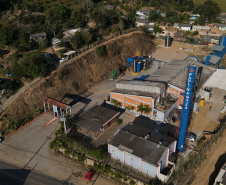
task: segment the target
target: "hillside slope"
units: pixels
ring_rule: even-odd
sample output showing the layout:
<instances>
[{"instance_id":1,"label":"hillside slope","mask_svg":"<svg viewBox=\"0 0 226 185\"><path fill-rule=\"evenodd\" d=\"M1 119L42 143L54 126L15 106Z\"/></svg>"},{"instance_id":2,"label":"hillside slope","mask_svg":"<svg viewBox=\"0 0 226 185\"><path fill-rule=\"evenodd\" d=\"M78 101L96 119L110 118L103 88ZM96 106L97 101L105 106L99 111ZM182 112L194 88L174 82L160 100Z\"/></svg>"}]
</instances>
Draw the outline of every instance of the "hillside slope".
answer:
<instances>
[{"instance_id":1,"label":"hillside slope","mask_svg":"<svg viewBox=\"0 0 226 185\"><path fill-rule=\"evenodd\" d=\"M220 8L220 9L222 12L226 12L226 4L225 0L213 0L213 2L216 2ZM194 0L195 5L197 5L201 4L206 1L208 0Z\"/></svg>"},{"instance_id":2,"label":"hillside slope","mask_svg":"<svg viewBox=\"0 0 226 185\"><path fill-rule=\"evenodd\" d=\"M72 59L61 66L48 77L42 79L28 90L22 95L14 102L2 113L1 118L3 119L2 124L10 121L13 119L18 119L22 118L31 113L38 108L43 108L43 98L47 96L57 100L62 100L65 94L71 94L76 95L87 90L96 83L104 79L108 75L110 75L111 71L116 68L126 68L126 58L132 54L139 52L143 55L149 55L152 50L153 50L154 46L150 37L144 33L138 32L121 36L117 39L115 38L112 40L106 42L108 56L104 57L98 57L95 52L95 48L80 55ZM79 88L76 91L76 82Z\"/></svg>"}]
</instances>

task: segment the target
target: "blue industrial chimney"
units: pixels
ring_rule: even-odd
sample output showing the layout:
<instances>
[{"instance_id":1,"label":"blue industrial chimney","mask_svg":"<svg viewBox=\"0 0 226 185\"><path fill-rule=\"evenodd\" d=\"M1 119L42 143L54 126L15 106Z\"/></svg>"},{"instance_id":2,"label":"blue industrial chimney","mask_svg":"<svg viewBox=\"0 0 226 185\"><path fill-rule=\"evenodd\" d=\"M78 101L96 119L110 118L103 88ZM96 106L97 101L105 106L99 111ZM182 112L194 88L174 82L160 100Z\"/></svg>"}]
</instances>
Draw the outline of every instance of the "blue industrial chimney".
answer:
<instances>
[{"instance_id":1,"label":"blue industrial chimney","mask_svg":"<svg viewBox=\"0 0 226 185\"><path fill-rule=\"evenodd\" d=\"M182 152L186 151L184 149L185 140L187 129L188 122L189 118L190 110L193 92L194 81L195 77L196 67L195 65L190 65L188 68L188 73L186 86L184 100L182 113L182 117L180 127L178 141L177 149Z\"/></svg>"},{"instance_id":2,"label":"blue industrial chimney","mask_svg":"<svg viewBox=\"0 0 226 185\"><path fill-rule=\"evenodd\" d=\"M210 57L210 55L208 55L207 54L206 59L205 65L209 65Z\"/></svg>"}]
</instances>

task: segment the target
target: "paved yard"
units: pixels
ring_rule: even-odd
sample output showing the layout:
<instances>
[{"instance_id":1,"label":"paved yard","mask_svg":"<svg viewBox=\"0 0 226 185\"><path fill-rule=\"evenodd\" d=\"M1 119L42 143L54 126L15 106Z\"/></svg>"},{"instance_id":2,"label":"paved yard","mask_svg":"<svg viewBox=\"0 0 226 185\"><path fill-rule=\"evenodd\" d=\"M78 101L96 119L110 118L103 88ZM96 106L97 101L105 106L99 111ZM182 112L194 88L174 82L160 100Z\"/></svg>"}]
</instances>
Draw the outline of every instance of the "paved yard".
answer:
<instances>
[{"instance_id":1,"label":"paved yard","mask_svg":"<svg viewBox=\"0 0 226 185\"><path fill-rule=\"evenodd\" d=\"M54 138L54 134L55 130L59 127L58 121L50 122L54 118L46 113L31 123L16 132L5 139L0 145L0 160L3 161L20 166L25 169L33 169L45 174L56 178L60 180L64 180L67 178L71 177L70 182L76 181L76 185L82 185L86 184L83 178L86 172L85 168L79 164L68 159L58 154L51 153L49 149L49 145L50 141ZM116 184L99 176L95 184L102 184L111 185ZM71 176L72 173L81 173L80 177Z\"/></svg>"}]
</instances>

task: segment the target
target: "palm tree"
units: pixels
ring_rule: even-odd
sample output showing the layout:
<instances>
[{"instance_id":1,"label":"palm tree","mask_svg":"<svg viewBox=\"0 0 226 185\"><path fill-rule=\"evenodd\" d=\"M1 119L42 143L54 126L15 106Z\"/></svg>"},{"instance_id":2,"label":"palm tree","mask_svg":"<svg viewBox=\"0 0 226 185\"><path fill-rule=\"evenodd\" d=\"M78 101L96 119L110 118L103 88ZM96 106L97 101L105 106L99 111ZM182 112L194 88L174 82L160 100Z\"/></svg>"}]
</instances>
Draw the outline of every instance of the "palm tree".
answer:
<instances>
[{"instance_id":1,"label":"palm tree","mask_svg":"<svg viewBox=\"0 0 226 185\"><path fill-rule=\"evenodd\" d=\"M148 115L152 110L153 109L148 106L150 105L144 105L144 110L145 114L147 114Z\"/></svg>"},{"instance_id":2,"label":"palm tree","mask_svg":"<svg viewBox=\"0 0 226 185\"><path fill-rule=\"evenodd\" d=\"M137 109L139 113L140 111L141 115L144 111L144 107L142 103L137 107L139 109Z\"/></svg>"}]
</instances>

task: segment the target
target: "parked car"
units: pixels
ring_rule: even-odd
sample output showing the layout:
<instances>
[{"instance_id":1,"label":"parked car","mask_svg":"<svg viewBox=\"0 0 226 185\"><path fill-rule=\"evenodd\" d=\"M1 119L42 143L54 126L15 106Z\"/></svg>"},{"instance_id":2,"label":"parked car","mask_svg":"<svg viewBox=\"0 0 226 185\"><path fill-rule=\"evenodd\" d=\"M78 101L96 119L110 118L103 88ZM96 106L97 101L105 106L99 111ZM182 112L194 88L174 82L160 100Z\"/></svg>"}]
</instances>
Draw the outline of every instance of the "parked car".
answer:
<instances>
[{"instance_id":1,"label":"parked car","mask_svg":"<svg viewBox=\"0 0 226 185\"><path fill-rule=\"evenodd\" d=\"M69 59L67 58L61 58L60 61L60 63L63 63Z\"/></svg>"},{"instance_id":2,"label":"parked car","mask_svg":"<svg viewBox=\"0 0 226 185\"><path fill-rule=\"evenodd\" d=\"M4 137L0 137L0 142L2 142L5 138Z\"/></svg>"},{"instance_id":3,"label":"parked car","mask_svg":"<svg viewBox=\"0 0 226 185\"><path fill-rule=\"evenodd\" d=\"M189 134L191 135L186 136L186 140L187 139L193 142L196 140L196 135L192 133Z\"/></svg>"},{"instance_id":4,"label":"parked car","mask_svg":"<svg viewBox=\"0 0 226 185\"><path fill-rule=\"evenodd\" d=\"M84 178L85 180L90 181L92 177L93 177L96 172L95 170L91 170L89 171L88 171Z\"/></svg>"}]
</instances>

